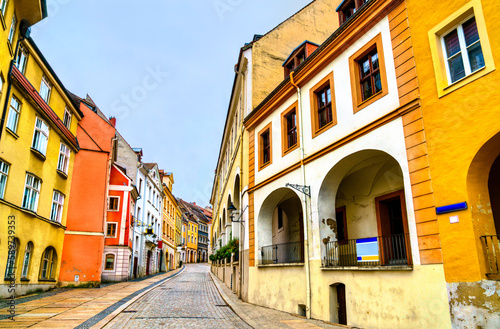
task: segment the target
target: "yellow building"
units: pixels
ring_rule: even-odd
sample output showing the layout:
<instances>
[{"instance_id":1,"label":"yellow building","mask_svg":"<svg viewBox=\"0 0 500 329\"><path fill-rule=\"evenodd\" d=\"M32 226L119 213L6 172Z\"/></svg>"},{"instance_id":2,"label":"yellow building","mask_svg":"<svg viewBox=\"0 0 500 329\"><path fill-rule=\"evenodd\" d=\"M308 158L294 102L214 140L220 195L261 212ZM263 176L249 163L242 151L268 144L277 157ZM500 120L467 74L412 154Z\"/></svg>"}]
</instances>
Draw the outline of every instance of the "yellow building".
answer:
<instances>
[{"instance_id":1,"label":"yellow building","mask_svg":"<svg viewBox=\"0 0 500 329\"><path fill-rule=\"evenodd\" d=\"M427 145L428 161L424 167L413 175L421 177L420 187L437 206L421 210L431 214L433 221L425 222L421 230L439 232L440 239L428 238L426 244L441 247L450 304L452 326L459 328L498 328L500 324L500 282L500 187L500 96L498 92L500 76L496 69L500 62L500 38L496 35L500 30L500 17L497 0L456 0L452 1L407 1L409 22L411 30L416 67L420 84L420 93L423 120L413 122L413 126L425 124L425 138Z\"/></svg>"},{"instance_id":2,"label":"yellow building","mask_svg":"<svg viewBox=\"0 0 500 329\"><path fill-rule=\"evenodd\" d=\"M76 137L77 126L83 114L77 109L70 96L32 39L24 39L16 48L16 66L12 67L10 76L6 77L10 88L3 88L2 99L4 121L1 129L0 152L0 214L10 221L2 221L0 232L0 254L9 256L1 258L0 271L5 273L1 288L2 297L6 294L6 287L11 281L17 284L15 294L22 294L35 289L46 289L56 286L59 275L59 265L65 231L66 218L75 154L79 149ZM15 8L9 7L11 13Z\"/></svg>"},{"instance_id":3,"label":"yellow building","mask_svg":"<svg viewBox=\"0 0 500 329\"><path fill-rule=\"evenodd\" d=\"M177 263L175 259L177 251L176 236L176 224L177 202L172 192L174 182L173 173L166 173L162 170L160 170L160 175L163 185L164 198L163 201L163 225L162 240L164 245L162 247L162 254L165 260L161 267L165 266L166 267L161 269L168 271L177 268Z\"/></svg>"},{"instance_id":4,"label":"yellow building","mask_svg":"<svg viewBox=\"0 0 500 329\"><path fill-rule=\"evenodd\" d=\"M249 217L253 211L253 207L249 206L249 193L244 193L249 187L249 174L248 159L256 156L248 151L249 137L243 126L243 120L283 79L283 63L289 54L305 40L318 44L322 43L338 26L334 12L340 1L316 0L311 3L264 35L255 35L251 41L240 49L232 90L229 98L226 119L210 201L213 208L212 224L210 234L211 254L229 243L230 238L238 238L240 254L237 264L230 264L217 268L216 275L244 300L248 301L248 267L253 265L255 237L251 232L248 240L239 239L243 232L249 232L249 227L243 228L248 222ZM236 210L232 212L228 210L232 204ZM240 275L242 270L247 272Z\"/></svg>"},{"instance_id":5,"label":"yellow building","mask_svg":"<svg viewBox=\"0 0 500 329\"><path fill-rule=\"evenodd\" d=\"M185 250L185 263L197 263L198 227L198 222L196 218L190 211L186 201L179 199L179 206L180 210L183 214L186 221L184 224L185 226L184 233L186 249Z\"/></svg>"},{"instance_id":6,"label":"yellow building","mask_svg":"<svg viewBox=\"0 0 500 329\"><path fill-rule=\"evenodd\" d=\"M179 265L181 260L182 260L181 255L181 251L178 249L182 249L182 214L180 210L179 206L176 201L175 214L175 247L176 245L175 262L176 266L178 266Z\"/></svg>"}]
</instances>

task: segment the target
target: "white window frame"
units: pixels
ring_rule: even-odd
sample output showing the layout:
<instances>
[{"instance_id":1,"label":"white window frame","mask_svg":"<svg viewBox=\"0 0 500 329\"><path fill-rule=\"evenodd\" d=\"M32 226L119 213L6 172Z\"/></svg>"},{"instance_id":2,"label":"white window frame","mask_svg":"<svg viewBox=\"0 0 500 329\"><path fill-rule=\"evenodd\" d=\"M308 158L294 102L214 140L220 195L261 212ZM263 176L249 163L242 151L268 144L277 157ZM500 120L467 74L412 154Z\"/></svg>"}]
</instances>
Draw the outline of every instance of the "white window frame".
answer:
<instances>
[{"instance_id":1,"label":"white window frame","mask_svg":"<svg viewBox=\"0 0 500 329\"><path fill-rule=\"evenodd\" d=\"M4 199L5 192L8 175L10 165L4 161L0 159L0 199Z\"/></svg>"},{"instance_id":2,"label":"white window frame","mask_svg":"<svg viewBox=\"0 0 500 329\"><path fill-rule=\"evenodd\" d=\"M60 192L56 190L54 190L53 195L51 211L50 219L61 224L64 205L65 196Z\"/></svg>"},{"instance_id":3,"label":"white window frame","mask_svg":"<svg viewBox=\"0 0 500 329\"><path fill-rule=\"evenodd\" d=\"M32 145L31 147L39 152L44 155L46 154L47 144L48 144L49 132L49 127L46 122L38 117L36 117L36 120L34 130Z\"/></svg>"},{"instance_id":4,"label":"white window frame","mask_svg":"<svg viewBox=\"0 0 500 329\"><path fill-rule=\"evenodd\" d=\"M7 122L7 128L14 133L18 132L17 131L19 121L21 106L21 102L14 96L12 96L9 107L9 116Z\"/></svg>"},{"instance_id":5,"label":"white window frame","mask_svg":"<svg viewBox=\"0 0 500 329\"><path fill-rule=\"evenodd\" d=\"M12 242L8 242L9 249L8 247L7 252L7 260L5 273L5 277L8 278L15 277L16 264L18 251L19 247L19 241L16 237ZM13 248L10 244L14 244Z\"/></svg>"},{"instance_id":6,"label":"white window frame","mask_svg":"<svg viewBox=\"0 0 500 329\"><path fill-rule=\"evenodd\" d=\"M52 86L48 79L47 80L46 76L43 76L41 82L40 88L40 92L39 93L42 99L48 104L50 99Z\"/></svg>"},{"instance_id":7,"label":"white window frame","mask_svg":"<svg viewBox=\"0 0 500 329\"><path fill-rule=\"evenodd\" d=\"M113 253L106 253L104 259L104 266L103 270L106 272L114 272L116 267L116 265L117 255ZM107 261L106 259L108 255L112 255L113 257L113 268L111 269L106 269L106 265Z\"/></svg>"},{"instance_id":8,"label":"white window frame","mask_svg":"<svg viewBox=\"0 0 500 329\"><path fill-rule=\"evenodd\" d=\"M7 8L8 0L1 0L0 3L0 10L3 16L5 16L6 8Z\"/></svg>"},{"instance_id":9,"label":"white window frame","mask_svg":"<svg viewBox=\"0 0 500 329\"><path fill-rule=\"evenodd\" d=\"M71 115L71 113L66 107L65 109L63 119L63 123L69 130L71 126L72 113Z\"/></svg>"},{"instance_id":10,"label":"white window frame","mask_svg":"<svg viewBox=\"0 0 500 329\"><path fill-rule=\"evenodd\" d=\"M108 211L114 212L118 212L120 208L120 196L108 196ZM117 208L116 209L112 209L111 206L111 199L118 199L117 206Z\"/></svg>"},{"instance_id":11,"label":"white window frame","mask_svg":"<svg viewBox=\"0 0 500 329\"><path fill-rule=\"evenodd\" d=\"M26 279L28 275L29 271L29 267L32 256L33 250L33 244L30 242L29 242L26 247L24 255L22 268L21 277L22 279Z\"/></svg>"},{"instance_id":12,"label":"white window frame","mask_svg":"<svg viewBox=\"0 0 500 329\"><path fill-rule=\"evenodd\" d=\"M23 75L25 74L26 67L28 58L28 54L26 50L21 46L20 46L18 51L18 55L16 59L16 66Z\"/></svg>"},{"instance_id":13,"label":"white window frame","mask_svg":"<svg viewBox=\"0 0 500 329\"><path fill-rule=\"evenodd\" d=\"M42 257L41 267L40 272L40 278L43 280L52 280L54 272L54 265L55 261L55 257L57 261L57 255L55 249L51 247L49 247L44 250ZM43 274L45 270L45 277ZM57 263L56 266L57 268Z\"/></svg>"},{"instance_id":14,"label":"white window frame","mask_svg":"<svg viewBox=\"0 0 500 329\"><path fill-rule=\"evenodd\" d=\"M463 30L463 24L475 16L474 14L468 16L458 24L441 35L441 44L446 68L446 72L449 85L453 84L467 77L473 73L485 67L486 63L485 65L473 71L471 69L468 51L468 48L482 42L478 32L479 39L475 42L467 47ZM462 78L457 79L456 81L452 81L449 64L449 59L457 56L461 56L464 68L465 74ZM450 57L447 56L445 37L456 29L460 47L460 51ZM484 59L484 54L482 46L481 51L483 55L483 61ZM476 29L477 27L477 20L476 22Z\"/></svg>"},{"instance_id":15,"label":"white window frame","mask_svg":"<svg viewBox=\"0 0 500 329\"><path fill-rule=\"evenodd\" d=\"M58 170L66 174L67 174L69 165L70 157L70 150L68 146L61 142L60 147L59 158L58 162L57 169Z\"/></svg>"},{"instance_id":16,"label":"white window frame","mask_svg":"<svg viewBox=\"0 0 500 329\"><path fill-rule=\"evenodd\" d=\"M15 12L13 15L11 26L9 31L8 40L12 46L13 42L13 41L16 29L17 22Z\"/></svg>"},{"instance_id":17,"label":"white window frame","mask_svg":"<svg viewBox=\"0 0 500 329\"><path fill-rule=\"evenodd\" d=\"M27 173L25 183L25 187L23 197L22 208L27 209L31 211L36 212L37 210L41 185L41 180L37 177L31 174Z\"/></svg>"},{"instance_id":18,"label":"white window frame","mask_svg":"<svg viewBox=\"0 0 500 329\"><path fill-rule=\"evenodd\" d=\"M116 238L117 236L117 223L115 222L106 222L106 238ZM115 227L114 231L114 235L108 235L108 228L109 226L113 226Z\"/></svg>"}]
</instances>

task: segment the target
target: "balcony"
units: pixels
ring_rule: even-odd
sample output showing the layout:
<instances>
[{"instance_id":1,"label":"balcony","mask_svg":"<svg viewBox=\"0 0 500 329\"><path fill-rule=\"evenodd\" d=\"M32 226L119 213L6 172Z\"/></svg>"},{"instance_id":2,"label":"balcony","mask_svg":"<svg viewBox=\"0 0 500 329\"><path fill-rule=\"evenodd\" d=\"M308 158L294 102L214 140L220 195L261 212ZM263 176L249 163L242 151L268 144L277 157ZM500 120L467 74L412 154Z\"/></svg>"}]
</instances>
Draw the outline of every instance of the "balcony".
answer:
<instances>
[{"instance_id":1,"label":"balcony","mask_svg":"<svg viewBox=\"0 0 500 329\"><path fill-rule=\"evenodd\" d=\"M487 236L481 236L480 238L482 242L484 249L487 262L486 261L487 272L486 274L488 278L497 280L500 279L500 236L494 235Z\"/></svg>"},{"instance_id":2,"label":"balcony","mask_svg":"<svg viewBox=\"0 0 500 329\"><path fill-rule=\"evenodd\" d=\"M261 255L261 259L259 261L259 265L284 264L298 264L304 262L304 244L301 240L301 242L294 242L290 243L278 244L267 246L260 248Z\"/></svg>"},{"instance_id":3,"label":"balcony","mask_svg":"<svg viewBox=\"0 0 500 329\"><path fill-rule=\"evenodd\" d=\"M352 269L356 268L365 269L388 269L407 268L412 265L411 258L409 234L398 234L395 235L375 237L328 242L326 245L326 256L323 263L324 268Z\"/></svg>"}]
</instances>

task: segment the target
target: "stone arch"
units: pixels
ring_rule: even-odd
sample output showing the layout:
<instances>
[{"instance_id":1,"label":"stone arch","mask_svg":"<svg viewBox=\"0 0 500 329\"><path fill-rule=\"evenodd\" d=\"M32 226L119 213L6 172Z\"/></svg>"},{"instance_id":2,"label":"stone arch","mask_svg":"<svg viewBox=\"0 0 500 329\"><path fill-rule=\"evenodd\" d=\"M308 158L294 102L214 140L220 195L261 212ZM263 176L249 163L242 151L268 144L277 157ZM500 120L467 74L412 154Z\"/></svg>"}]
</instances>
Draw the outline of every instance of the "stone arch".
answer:
<instances>
[{"instance_id":1,"label":"stone arch","mask_svg":"<svg viewBox=\"0 0 500 329\"><path fill-rule=\"evenodd\" d=\"M273 263L299 263L304 261L304 240L303 211L301 199L295 191L289 188L279 188L268 195L261 206L258 217L258 245L260 249L259 256L259 261L264 264Z\"/></svg>"},{"instance_id":2,"label":"stone arch","mask_svg":"<svg viewBox=\"0 0 500 329\"><path fill-rule=\"evenodd\" d=\"M356 152L345 157L335 164L326 175L321 185L318 198L318 211L323 265L331 265L356 266L360 257L355 244L364 239L372 239L375 255L373 265L389 265L389 260L384 260L384 253L387 249L382 244L385 240L387 245L398 244L402 246L398 251L398 258L402 265L411 262L410 242L404 188L404 179L401 166L396 159L384 151L369 149ZM395 255L385 257L396 264ZM400 216L396 222L391 216ZM349 250L349 256L345 253L342 249ZM393 215L395 210L399 215ZM390 207L390 211L385 208Z\"/></svg>"}]
</instances>

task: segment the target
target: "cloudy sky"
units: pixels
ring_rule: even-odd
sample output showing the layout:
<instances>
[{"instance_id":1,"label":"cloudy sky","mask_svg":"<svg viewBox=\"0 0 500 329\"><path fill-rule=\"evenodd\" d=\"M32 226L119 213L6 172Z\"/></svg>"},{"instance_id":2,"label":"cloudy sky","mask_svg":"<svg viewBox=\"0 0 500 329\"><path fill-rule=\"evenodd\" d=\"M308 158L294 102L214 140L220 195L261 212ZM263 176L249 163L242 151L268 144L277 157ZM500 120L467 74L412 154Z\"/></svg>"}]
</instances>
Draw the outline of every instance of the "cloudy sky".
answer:
<instances>
[{"instance_id":1,"label":"cloudy sky","mask_svg":"<svg viewBox=\"0 0 500 329\"><path fill-rule=\"evenodd\" d=\"M174 194L186 200L208 205L234 74L233 68L241 47L252 40L254 34L264 34L309 3L311 0L110 0L48 0L49 17L32 28L32 37L68 90L84 98L88 93L104 113L117 118L117 128L132 146L143 148L145 162L157 162L161 168L174 173Z\"/></svg>"}]
</instances>

